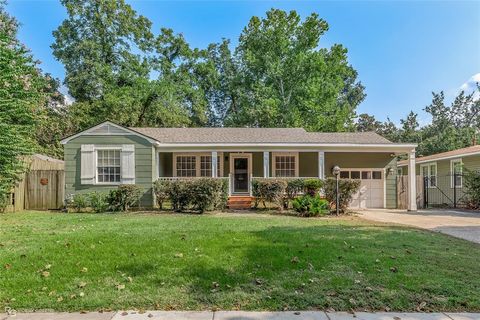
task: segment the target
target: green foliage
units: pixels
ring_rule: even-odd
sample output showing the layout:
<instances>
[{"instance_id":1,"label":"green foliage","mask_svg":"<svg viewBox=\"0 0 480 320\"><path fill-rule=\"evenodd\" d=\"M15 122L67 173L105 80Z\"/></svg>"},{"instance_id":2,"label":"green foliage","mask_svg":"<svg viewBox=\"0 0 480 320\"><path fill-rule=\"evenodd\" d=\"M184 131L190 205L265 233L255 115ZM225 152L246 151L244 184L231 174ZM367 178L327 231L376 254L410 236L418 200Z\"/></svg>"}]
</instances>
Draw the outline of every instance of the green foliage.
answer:
<instances>
[{"instance_id":1,"label":"green foliage","mask_svg":"<svg viewBox=\"0 0 480 320\"><path fill-rule=\"evenodd\" d=\"M160 180L156 181L154 186L156 194L159 194L162 198L162 202L168 199L171 203L174 210L179 212L186 211L191 209L196 210L200 213L210 210L220 210L225 208L228 197L228 180L223 178L200 178L198 179L178 179L171 181L164 181Z\"/></svg>"},{"instance_id":2,"label":"green foliage","mask_svg":"<svg viewBox=\"0 0 480 320\"><path fill-rule=\"evenodd\" d=\"M108 211L109 207L108 198L108 194L99 192L92 192L87 194L87 195L89 202L89 206L94 212L98 213L102 213Z\"/></svg>"},{"instance_id":3,"label":"green foliage","mask_svg":"<svg viewBox=\"0 0 480 320\"><path fill-rule=\"evenodd\" d=\"M346 209L351 201L353 196L359 189L360 185L360 181L356 180L340 179L339 182L339 211L344 213ZM329 204L331 209L336 207L336 178L327 178L324 182L323 190L325 194L325 197Z\"/></svg>"},{"instance_id":4,"label":"green foliage","mask_svg":"<svg viewBox=\"0 0 480 320\"><path fill-rule=\"evenodd\" d=\"M464 200L467 207L471 209L476 209L476 210L480 209L480 171L473 171L465 170L463 177L464 181L463 182L463 189L466 195L465 200Z\"/></svg>"},{"instance_id":5,"label":"green foliage","mask_svg":"<svg viewBox=\"0 0 480 320\"><path fill-rule=\"evenodd\" d=\"M294 210L298 212L300 216L309 217L321 215L326 215L329 211L329 204L327 200L321 198L318 194L314 196L307 194L293 199L292 204Z\"/></svg>"},{"instance_id":6,"label":"green foliage","mask_svg":"<svg viewBox=\"0 0 480 320\"><path fill-rule=\"evenodd\" d=\"M311 178L309 179L305 179L304 182L304 186L306 193L313 197L317 195L318 195L319 192L323 185L323 181L319 179L315 179Z\"/></svg>"},{"instance_id":7,"label":"green foliage","mask_svg":"<svg viewBox=\"0 0 480 320\"><path fill-rule=\"evenodd\" d=\"M127 211L133 206L138 203L142 194L142 191L140 187L136 185L121 185L116 189L110 191L106 199L108 203L110 210L115 211Z\"/></svg>"},{"instance_id":8,"label":"green foliage","mask_svg":"<svg viewBox=\"0 0 480 320\"><path fill-rule=\"evenodd\" d=\"M37 63L26 48L18 41L17 36L18 22L6 13L3 1L0 1L0 132L0 211L5 207L7 196L26 168L24 161L25 157L33 152L35 147L32 135L35 129L44 99L43 88L45 84L41 72L37 67Z\"/></svg>"},{"instance_id":9,"label":"green foliage","mask_svg":"<svg viewBox=\"0 0 480 320\"><path fill-rule=\"evenodd\" d=\"M251 186L252 188L252 194L255 198L255 207L257 207L260 200L263 204L264 208L266 208L266 202L277 204L279 209L283 209L283 199L287 186L287 181L280 179L254 179Z\"/></svg>"},{"instance_id":10,"label":"green foliage","mask_svg":"<svg viewBox=\"0 0 480 320\"><path fill-rule=\"evenodd\" d=\"M299 178L297 179L286 179L287 185L285 192L284 203L283 205L286 210L289 206L289 202L296 198L299 194L304 192L304 180L306 179Z\"/></svg>"},{"instance_id":11,"label":"green foliage","mask_svg":"<svg viewBox=\"0 0 480 320\"><path fill-rule=\"evenodd\" d=\"M72 195L69 195L66 200L66 206L68 210L72 210L75 212L81 212L86 211L89 206L89 199L88 194L76 194Z\"/></svg>"},{"instance_id":12,"label":"green foliage","mask_svg":"<svg viewBox=\"0 0 480 320\"><path fill-rule=\"evenodd\" d=\"M156 201L159 207L159 209L163 209L163 204L169 197L168 190L170 190L171 186L170 187L171 182L168 180L158 180L154 182L153 189L155 196Z\"/></svg>"}]
</instances>

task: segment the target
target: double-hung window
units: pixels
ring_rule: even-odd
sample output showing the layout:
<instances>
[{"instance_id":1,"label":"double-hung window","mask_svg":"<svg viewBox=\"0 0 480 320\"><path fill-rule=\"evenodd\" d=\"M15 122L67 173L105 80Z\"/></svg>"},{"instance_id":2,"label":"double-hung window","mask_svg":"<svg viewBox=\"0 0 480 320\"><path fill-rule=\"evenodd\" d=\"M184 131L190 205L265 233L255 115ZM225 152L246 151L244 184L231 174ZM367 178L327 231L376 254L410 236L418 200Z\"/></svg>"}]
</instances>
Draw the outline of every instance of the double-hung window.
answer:
<instances>
[{"instance_id":1,"label":"double-hung window","mask_svg":"<svg viewBox=\"0 0 480 320\"><path fill-rule=\"evenodd\" d=\"M120 183L121 179L120 149L98 149L97 152L97 183Z\"/></svg>"},{"instance_id":2,"label":"double-hung window","mask_svg":"<svg viewBox=\"0 0 480 320\"><path fill-rule=\"evenodd\" d=\"M461 159L457 159L455 160L451 160L451 176L452 174L451 181L451 188L455 187L458 188L462 188L463 178L462 179L463 166L462 161Z\"/></svg>"},{"instance_id":3,"label":"double-hung window","mask_svg":"<svg viewBox=\"0 0 480 320\"><path fill-rule=\"evenodd\" d=\"M294 177L298 176L298 153L281 153L275 154L274 152L273 157L274 168L273 172L275 177Z\"/></svg>"},{"instance_id":4,"label":"double-hung window","mask_svg":"<svg viewBox=\"0 0 480 320\"><path fill-rule=\"evenodd\" d=\"M431 164L421 165L421 170L422 176L426 179L427 183L427 187L432 188L436 187L437 185L437 164L435 163Z\"/></svg>"},{"instance_id":5,"label":"double-hung window","mask_svg":"<svg viewBox=\"0 0 480 320\"><path fill-rule=\"evenodd\" d=\"M212 156L207 154L200 154L180 155L176 154L175 157L175 173L177 177L212 177ZM218 152L217 159L217 176L219 177L223 176L222 173L221 166L222 158L223 154Z\"/></svg>"}]
</instances>

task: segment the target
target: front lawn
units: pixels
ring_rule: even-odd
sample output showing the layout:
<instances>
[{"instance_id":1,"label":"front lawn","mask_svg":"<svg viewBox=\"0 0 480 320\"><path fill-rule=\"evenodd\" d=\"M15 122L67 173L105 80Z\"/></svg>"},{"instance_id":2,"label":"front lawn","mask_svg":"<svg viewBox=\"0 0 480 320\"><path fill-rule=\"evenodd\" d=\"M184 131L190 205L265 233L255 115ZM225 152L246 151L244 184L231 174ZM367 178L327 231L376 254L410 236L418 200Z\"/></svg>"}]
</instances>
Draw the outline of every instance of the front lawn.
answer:
<instances>
[{"instance_id":1,"label":"front lawn","mask_svg":"<svg viewBox=\"0 0 480 320\"><path fill-rule=\"evenodd\" d=\"M426 311L480 311L480 246L444 235L410 228L369 223L353 218L309 219L281 216L227 215L89 214L70 214L30 212L0 215L0 309L9 306L18 310L39 309L74 310L127 309L133 308L179 310L225 309L260 310L353 309L414 311L419 306Z\"/></svg>"}]
</instances>

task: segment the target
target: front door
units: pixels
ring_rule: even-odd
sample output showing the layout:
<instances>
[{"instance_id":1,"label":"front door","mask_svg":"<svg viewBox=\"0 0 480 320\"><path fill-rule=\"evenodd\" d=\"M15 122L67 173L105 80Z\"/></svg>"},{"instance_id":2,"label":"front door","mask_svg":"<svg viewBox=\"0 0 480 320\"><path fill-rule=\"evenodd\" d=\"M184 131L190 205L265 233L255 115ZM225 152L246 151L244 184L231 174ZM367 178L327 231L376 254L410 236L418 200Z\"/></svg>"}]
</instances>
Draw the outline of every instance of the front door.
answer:
<instances>
[{"instance_id":1,"label":"front door","mask_svg":"<svg viewBox=\"0 0 480 320\"><path fill-rule=\"evenodd\" d=\"M232 158L233 164L233 193L249 193L249 158L246 156L236 156Z\"/></svg>"}]
</instances>

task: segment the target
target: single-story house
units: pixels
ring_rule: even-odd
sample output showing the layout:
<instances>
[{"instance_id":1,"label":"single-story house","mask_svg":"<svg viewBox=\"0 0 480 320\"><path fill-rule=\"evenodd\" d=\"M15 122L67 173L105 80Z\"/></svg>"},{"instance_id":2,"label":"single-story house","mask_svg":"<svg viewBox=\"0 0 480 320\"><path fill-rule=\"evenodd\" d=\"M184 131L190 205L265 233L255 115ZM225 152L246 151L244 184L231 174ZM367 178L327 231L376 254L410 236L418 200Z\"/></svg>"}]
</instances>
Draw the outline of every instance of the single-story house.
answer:
<instances>
[{"instance_id":1,"label":"single-story house","mask_svg":"<svg viewBox=\"0 0 480 320\"><path fill-rule=\"evenodd\" d=\"M129 128L107 121L62 140L66 170L66 194L94 191L106 191L119 184L137 184L145 190L139 205L143 207L153 207L155 202L151 184L158 179L170 179L196 177L227 177L230 181L230 196L248 195L251 190L251 180L256 177L271 178L315 177L321 179L332 176L332 168L337 164L341 169L340 178L360 179L361 188L351 205L357 208L396 208L396 155L409 154L412 182L415 178L415 144L404 144L394 143L373 132L337 133L308 132L301 128ZM415 184L413 184L409 209L415 210Z\"/></svg>"},{"instance_id":2,"label":"single-story house","mask_svg":"<svg viewBox=\"0 0 480 320\"><path fill-rule=\"evenodd\" d=\"M424 178L424 188L423 192L427 195L429 204L434 206L449 205L460 203L464 194L463 191L463 178L462 174L467 170L474 171L480 171L480 145L473 145L473 146L436 154L416 158L416 173ZM398 161L397 168L399 175L407 175L409 171L408 161Z\"/></svg>"}]
</instances>

